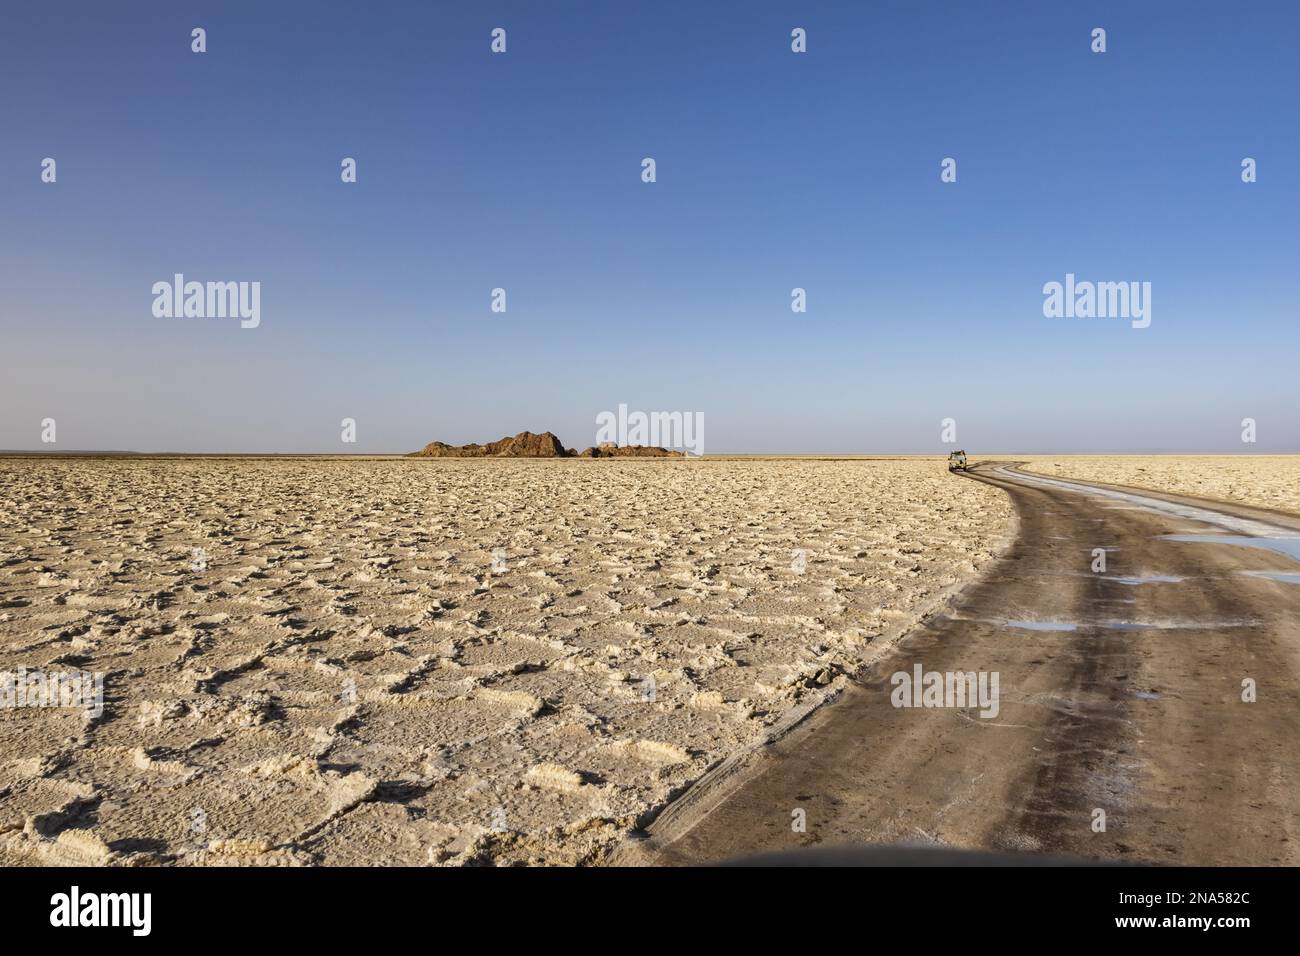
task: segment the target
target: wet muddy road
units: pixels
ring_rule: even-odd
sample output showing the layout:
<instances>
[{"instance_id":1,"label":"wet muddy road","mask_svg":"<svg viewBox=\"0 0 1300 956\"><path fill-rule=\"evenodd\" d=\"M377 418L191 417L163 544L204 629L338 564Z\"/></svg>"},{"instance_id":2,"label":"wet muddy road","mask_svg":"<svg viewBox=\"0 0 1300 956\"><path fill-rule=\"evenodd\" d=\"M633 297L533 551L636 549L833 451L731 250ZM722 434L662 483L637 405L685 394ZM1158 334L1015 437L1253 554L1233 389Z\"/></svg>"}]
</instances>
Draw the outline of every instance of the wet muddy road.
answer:
<instances>
[{"instance_id":1,"label":"wet muddy road","mask_svg":"<svg viewBox=\"0 0 1300 956\"><path fill-rule=\"evenodd\" d=\"M701 782L614 857L619 864L692 864L794 848L917 843L1121 860L1195 864L1300 865L1300 578L1300 517L1149 493L1138 499L1020 474L1005 464L983 463L969 477L1005 488L1020 516L1018 539L993 567L912 632L835 701L775 742ZM997 707L947 706L894 706L902 691L893 674L914 672L997 674ZM1095 570L1097 549L1105 549L1105 571Z\"/></svg>"}]
</instances>

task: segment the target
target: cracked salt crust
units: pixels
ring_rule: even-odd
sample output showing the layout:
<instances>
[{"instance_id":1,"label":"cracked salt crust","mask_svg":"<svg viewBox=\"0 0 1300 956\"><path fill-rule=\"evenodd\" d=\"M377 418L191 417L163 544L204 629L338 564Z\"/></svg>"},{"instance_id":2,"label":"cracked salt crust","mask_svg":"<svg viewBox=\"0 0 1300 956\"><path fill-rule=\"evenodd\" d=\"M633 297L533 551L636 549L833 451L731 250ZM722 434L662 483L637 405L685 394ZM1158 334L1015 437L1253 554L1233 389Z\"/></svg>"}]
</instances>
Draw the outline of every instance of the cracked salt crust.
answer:
<instances>
[{"instance_id":1,"label":"cracked salt crust","mask_svg":"<svg viewBox=\"0 0 1300 956\"><path fill-rule=\"evenodd\" d=\"M104 671L107 701L97 721L69 710L0 710L0 865L153 863L192 865L595 863L618 839L727 754L755 739L792 707L855 668L873 638L905 625L990 560L1011 524L1010 502L997 489L951 476L934 460L600 461L244 459L0 460L0 668Z\"/></svg>"}]
</instances>

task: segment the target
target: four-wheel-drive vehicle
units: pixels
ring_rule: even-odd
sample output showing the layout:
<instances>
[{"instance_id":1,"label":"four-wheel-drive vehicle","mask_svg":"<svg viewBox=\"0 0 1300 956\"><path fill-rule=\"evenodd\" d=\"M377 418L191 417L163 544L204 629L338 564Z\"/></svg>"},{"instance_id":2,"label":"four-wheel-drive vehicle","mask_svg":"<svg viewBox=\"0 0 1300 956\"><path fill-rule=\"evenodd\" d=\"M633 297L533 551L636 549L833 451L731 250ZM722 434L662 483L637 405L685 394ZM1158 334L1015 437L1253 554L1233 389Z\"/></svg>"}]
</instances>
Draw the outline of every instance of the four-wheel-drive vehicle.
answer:
<instances>
[{"instance_id":1,"label":"four-wheel-drive vehicle","mask_svg":"<svg viewBox=\"0 0 1300 956\"><path fill-rule=\"evenodd\" d=\"M961 470L967 470L967 458L964 450L959 450L950 453L948 457L948 468L950 471Z\"/></svg>"}]
</instances>

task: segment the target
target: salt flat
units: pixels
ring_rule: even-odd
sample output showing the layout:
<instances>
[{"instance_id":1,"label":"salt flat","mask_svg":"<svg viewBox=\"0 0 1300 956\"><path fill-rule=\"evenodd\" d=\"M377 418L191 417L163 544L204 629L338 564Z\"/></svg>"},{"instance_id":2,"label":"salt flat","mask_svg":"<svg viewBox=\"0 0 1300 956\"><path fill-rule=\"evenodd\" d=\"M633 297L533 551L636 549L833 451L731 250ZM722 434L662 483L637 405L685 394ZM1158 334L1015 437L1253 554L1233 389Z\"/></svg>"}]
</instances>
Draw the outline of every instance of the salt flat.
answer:
<instances>
[{"instance_id":1,"label":"salt flat","mask_svg":"<svg viewBox=\"0 0 1300 956\"><path fill-rule=\"evenodd\" d=\"M105 674L105 711L96 719L74 709L0 709L0 863L357 864L590 863L719 759L760 735L792 707L836 682L989 561L1011 531L1011 506L1002 491L949 475L939 460L568 461L344 459L18 459L0 460L0 670L81 670Z\"/></svg>"}]
</instances>

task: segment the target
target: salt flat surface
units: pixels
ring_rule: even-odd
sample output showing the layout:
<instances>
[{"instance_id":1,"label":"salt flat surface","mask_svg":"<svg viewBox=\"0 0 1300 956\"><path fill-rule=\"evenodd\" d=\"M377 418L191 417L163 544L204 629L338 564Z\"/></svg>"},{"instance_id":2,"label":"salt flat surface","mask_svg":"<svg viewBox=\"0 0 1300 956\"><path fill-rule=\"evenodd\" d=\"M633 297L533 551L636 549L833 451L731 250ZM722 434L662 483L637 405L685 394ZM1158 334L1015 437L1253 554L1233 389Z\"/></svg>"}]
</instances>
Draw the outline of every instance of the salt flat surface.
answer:
<instances>
[{"instance_id":1,"label":"salt flat surface","mask_svg":"<svg viewBox=\"0 0 1300 956\"><path fill-rule=\"evenodd\" d=\"M759 735L789 708L856 667L870 643L908 627L947 588L973 577L1009 531L1010 504L1001 491L949 475L937 461L470 461L255 459L17 460L0 460L0 669L80 670L105 673L106 709L97 719L74 709L0 709L0 865L142 862L279 864L570 863L596 860L626 831L725 755Z\"/></svg>"}]
</instances>

